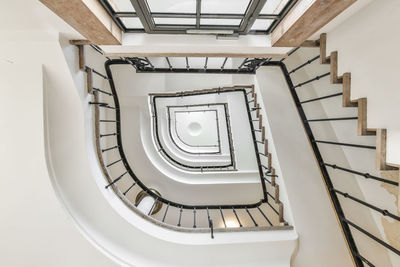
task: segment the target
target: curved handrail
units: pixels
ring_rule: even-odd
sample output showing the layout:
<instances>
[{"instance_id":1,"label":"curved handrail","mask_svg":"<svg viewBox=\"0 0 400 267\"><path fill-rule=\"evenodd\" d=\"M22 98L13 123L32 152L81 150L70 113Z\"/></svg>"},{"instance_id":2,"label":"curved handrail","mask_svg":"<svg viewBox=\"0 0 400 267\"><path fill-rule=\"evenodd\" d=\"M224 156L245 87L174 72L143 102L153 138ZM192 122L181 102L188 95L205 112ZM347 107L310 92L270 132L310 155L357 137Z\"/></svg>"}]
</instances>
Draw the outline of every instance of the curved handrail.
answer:
<instances>
[{"instance_id":1,"label":"curved handrail","mask_svg":"<svg viewBox=\"0 0 400 267\"><path fill-rule=\"evenodd\" d=\"M192 166L184 164L176 160L166 152L162 145L158 131L158 119L155 101L156 97L176 97L176 94L152 94L152 106L154 107L153 116L155 131L154 129L155 139L156 143L160 150L166 157L170 161L175 165L177 165L182 168L207 170L208 169L217 169L228 168L233 167L235 170L235 163L233 151L233 144L231 134L228 139L230 150L230 164L221 166ZM203 90L202 91L196 92L179 93L179 96L197 95L215 93L217 92L214 90L207 91ZM223 93L239 91L243 92L245 97L247 103L247 97L246 92L242 87L241 89L237 88L230 88L230 87L223 90L219 90L219 93ZM229 133L230 124L228 118L226 117L227 128ZM227 116L227 109L225 104L225 116Z\"/></svg>"},{"instance_id":2,"label":"curved handrail","mask_svg":"<svg viewBox=\"0 0 400 267\"><path fill-rule=\"evenodd\" d=\"M199 232L208 231L214 233L214 223L208 216L209 228L196 228L196 210L206 210L209 217L209 210L219 210L225 228L216 228L215 232L228 231L237 231L241 229L227 228L223 211L230 210L235 214L235 218L241 227L245 226L247 230L263 230L272 229L276 230L287 229L292 229L292 227L287 225L283 219L283 210L280 204L276 209L268 201L268 196L272 196L266 190L266 186L262 167L258 150L254 127L251 121L250 109L248 105L251 101L247 101L246 86L232 87L236 90L239 89L243 91L245 99L256 153L256 157L259 169L260 177L264 195L264 198L257 202L246 204L210 205L189 205L168 200L156 194L141 181L133 172L126 158L122 144L120 108L118 97L111 71L110 66L114 64L131 64L123 60L114 60L108 59L105 63L107 77L102 77L109 81L111 93L98 90L89 90L94 96L93 102L88 102L95 106L94 118L95 122L95 126L96 150L103 173L108 183L105 188L111 188L126 206L136 213L141 214L142 217L156 224L169 229L190 232L194 231ZM125 196L136 184L139 188L155 199L154 205L158 202L166 203L166 208L162 220L154 218L151 214L144 214ZM194 223L192 228L185 227L181 225L182 209L193 211ZM168 211L169 207L174 207L179 213L179 221L177 226L164 222ZM113 179L109 173L107 168L120 162L123 164L126 171L117 178ZM116 133L103 135L100 134L100 122L106 122L115 123L116 127ZM117 140L117 145L106 149L102 149L100 139L103 136L114 136ZM120 159L112 162L107 165L103 157L103 151L115 150L119 153ZM127 174L132 178L133 182L129 188L122 192L116 183ZM115 120L101 120L100 115L100 108L106 108L115 111ZM107 103L100 101L99 96L102 93L111 96L114 102L112 107ZM265 221L257 223L251 214L250 209L259 213L260 218L265 218ZM272 215L266 215L261 208L264 203L273 210ZM279 224L274 224L267 216L275 216L275 212L278 218ZM237 210L241 210L251 218L251 222L247 217L243 218ZM240 219L248 220L247 225L242 225ZM223 88L211 89L218 92L223 92ZM249 225L253 222L254 226ZM201 90L210 92L210 90ZM263 226L266 222L267 226Z\"/></svg>"},{"instance_id":3,"label":"curved handrail","mask_svg":"<svg viewBox=\"0 0 400 267\"><path fill-rule=\"evenodd\" d=\"M116 59L112 60L106 60L105 65L106 72L112 93L115 105L116 119L116 132L120 134L116 135L118 147L117 148L119 152L124 165L130 175L136 183L138 185L149 195L165 204L179 208L192 209L196 208L197 209L230 209L232 208L237 209L254 208L258 207L267 200L265 198L255 203L245 204L223 205L190 205L179 203L172 201L166 199L157 195L152 191L144 184L141 181L134 173L131 168L126 158L122 143L121 132L120 108L118 96L113 79L112 73L110 67L111 65L120 64L130 64L123 60ZM241 89L245 96L246 101L247 103L247 97L245 89ZM234 89L230 89L231 92Z\"/></svg>"}]
</instances>

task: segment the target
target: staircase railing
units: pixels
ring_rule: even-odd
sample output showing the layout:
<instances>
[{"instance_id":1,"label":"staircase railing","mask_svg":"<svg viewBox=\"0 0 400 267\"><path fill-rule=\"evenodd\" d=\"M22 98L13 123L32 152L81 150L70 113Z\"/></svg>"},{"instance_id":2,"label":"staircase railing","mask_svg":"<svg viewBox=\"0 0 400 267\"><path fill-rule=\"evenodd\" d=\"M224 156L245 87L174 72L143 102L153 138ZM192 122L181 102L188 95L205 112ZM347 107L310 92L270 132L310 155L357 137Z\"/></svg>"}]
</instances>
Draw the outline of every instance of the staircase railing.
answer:
<instances>
[{"instance_id":1,"label":"staircase railing","mask_svg":"<svg viewBox=\"0 0 400 267\"><path fill-rule=\"evenodd\" d=\"M263 64L265 66L279 66L284 75L306 133L319 166L320 170L338 219L340 223L342 230L355 264L358 267L364 266L364 263L369 266L376 266L369 261L367 255L361 255L351 229L357 230L360 233L370 238L396 255L400 255L400 251L383 240L376 236L353 221L349 220L345 213L338 196L341 196L348 200L355 202L364 207L381 214L385 217L400 221L400 217L390 212L386 209L377 206L354 196L335 187L332 181L332 178L327 168L330 168L354 174L363 178L377 181L398 187L400 183L366 173L340 166L334 163L326 162L323 155L318 147L318 143L321 143L340 146L349 146L361 149L375 149L375 146L363 145L351 143L346 143L334 141L318 140L314 137L314 133L310 125L312 122L339 120L355 120L359 118L355 117L331 118L309 119L306 114L303 108L304 105L315 101L322 101L326 99L340 96L344 94L341 92L306 100L300 100L296 90L303 85L319 80L330 75L330 72L319 75L311 79L295 85L293 84L291 76L299 70L306 67L321 56L316 56L289 71L285 63L285 58L279 61L270 61ZM301 48L297 47L287 54L289 57Z\"/></svg>"},{"instance_id":2,"label":"staircase railing","mask_svg":"<svg viewBox=\"0 0 400 267\"><path fill-rule=\"evenodd\" d=\"M106 75L87 66L83 69L87 72L88 86L88 92L93 95L93 100L88 103L93 106L94 112L95 140L97 154L102 171L107 182L104 189L113 191L127 207L147 220L166 228L183 232L209 232L213 238L215 232L232 231L239 231L244 228L248 230L271 230L292 229L283 218L283 205L279 200L279 190L276 185L275 196L267 191L267 186L275 186L275 172L269 160L268 166L261 165L260 155L271 158L271 153L263 154L258 151L259 143L265 144L265 129L254 129L251 122L252 132L263 192L263 198L256 203L219 205L219 204L190 205L169 200L156 193L145 185L135 174L132 170L125 155L122 140L120 106L117 92L110 67L116 64L132 64L126 60L118 59L113 60L108 59L105 64ZM140 190L155 200L149 212L145 214L138 209L133 199L138 195ZM253 98L255 96L253 87L249 92L241 87L247 103L254 103L254 108L247 107L249 120L252 121L250 113L255 112L260 113L255 99L247 101L248 94L252 93ZM92 82L94 74L110 82L110 90L94 88ZM115 124L115 132L109 133L101 133L101 124ZM104 147L101 141L104 138L115 138L116 145ZM117 166L124 169L117 177L113 177L111 169ZM227 216L235 219L239 227L231 227L226 220ZM184 223L182 217L190 213L192 217L190 225ZM200 227L198 222L203 215L208 223L206 227ZM130 185L124 188L120 184L123 179L127 181L132 181ZM116 152L119 158L105 157L105 154ZM108 110L107 117L102 118L100 110ZM152 213L159 204L163 206L158 213ZM262 140L257 139L255 135L256 131L260 132ZM220 221L223 226L216 226L216 221ZM101 54L101 49L94 49ZM200 215L201 210L207 214ZM272 182L266 178L273 178Z\"/></svg>"}]
</instances>

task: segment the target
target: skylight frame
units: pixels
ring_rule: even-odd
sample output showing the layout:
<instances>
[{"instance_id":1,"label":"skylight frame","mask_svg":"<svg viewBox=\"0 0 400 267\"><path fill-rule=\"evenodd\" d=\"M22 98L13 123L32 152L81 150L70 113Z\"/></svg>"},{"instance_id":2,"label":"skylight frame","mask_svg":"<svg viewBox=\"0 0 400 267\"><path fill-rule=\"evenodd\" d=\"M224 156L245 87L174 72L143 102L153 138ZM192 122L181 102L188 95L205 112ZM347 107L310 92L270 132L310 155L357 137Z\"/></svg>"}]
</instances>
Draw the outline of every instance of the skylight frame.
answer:
<instances>
[{"instance_id":1,"label":"skylight frame","mask_svg":"<svg viewBox=\"0 0 400 267\"><path fill-rule=\"evenodd\" d=\"M121 30L126 33L139 33L162 34L188 34L187 30L227 30L232 31L232 34L238 34L242 35L251 34L259 34L266 35L271 33L294 5L299 0L289 0L279 14L259 14L268 0L250 0L247 8L245 14L201 13L201 0L196 0L196 13L156 12L151 12L147 0L130 0L135 12L118 11L112 7L107 0L98 0ZM154 18L186 18L195 19L195 24L156 24ZM205 25L201 23L201 19L241 19L240 25ZM127 18L131 17L139 18L144 28L128 28L120 18ZM267 20L265 19L274 20L266 30L251 30L253 23L257 20Z\"/></svg>"}]
</instances>

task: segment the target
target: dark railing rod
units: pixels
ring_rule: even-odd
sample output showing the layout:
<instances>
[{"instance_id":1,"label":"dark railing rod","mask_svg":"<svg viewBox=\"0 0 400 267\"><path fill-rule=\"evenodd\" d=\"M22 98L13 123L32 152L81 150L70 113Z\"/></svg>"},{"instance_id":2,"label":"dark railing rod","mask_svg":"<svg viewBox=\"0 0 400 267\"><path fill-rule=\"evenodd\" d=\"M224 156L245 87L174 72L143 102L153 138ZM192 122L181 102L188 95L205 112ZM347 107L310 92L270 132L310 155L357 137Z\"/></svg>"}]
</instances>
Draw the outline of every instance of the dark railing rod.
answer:
<instances>
[{"instance_id":1,"label":"dark railing rod","mask_svg":"<svg viewBox=\"0 0 400 267\"><path fill-rule=\"evenodd\" d=\"M249 216L253 222L256 228L257 226L258 228L258 225L251 214L247 207L245 209Z\"/></svg>"},{"instance_id":2,"label":"dark railing rod","mask_svg":"<svg viewBox=\"0 0 400 267\"><path fill-rule=\"evenodd\" d=\"M260 208L261 207L257 207L257 208L262 215L270 225L271 227L273 224L271 222Z\"/></svg>"},{"instance_id":3,"label":"dark railing rod","mask_svg":"<svg viewBox=\"0 0 400 267\"><path fill-rule=\"evenodd\" d=\"M255 99L253 99L247 102L249 104L255 101Z\"/></svg>"},{"instance_id":4,"label":"dark railing rod","mask_svg":"<svg viewBox=\"0 0 400 267\"><path fill-rule=\"evenodd\" d=\"M300 45L299 47L297 47L288 52L287 57L288 57L294 53L299 49L300 49ZM279 61L282 62L286 59L284 58Z\"/></svg>"},{"instance_id":5,"label":"dark railing rod","mask_svg":"<svg viewBox=\"0 0 400 267\"><path fill-rule=\"evenodd\" d=\"M264 180L270 184L272 184L272 182L267 179L268 178L263 177Z\"/></svg>"},{"instance_id":6,"label":"dark railing rod","mask_svg":"<svg viewBox=\"0 0 400 267\"><path fill-rule=\"evenodd\" d=\"M251 111L261 110L261 108L259 107L253 107L255 108L251 108Z\"/></svg>"},{"instance_id":7,"label":"dark railing rod","mask_svg":"<svg viewBox=\"0 0 400 267\"><path fill-rule=\"evenodd\" d=\"M181 225L182 210L182 206L181 205L180 211L179 218L177 226L180 227Z\"/></svg>"},{"instance_id":8,"label":"dark railing rod","mask_svg":"<svg viewBox=\"0 0 400 267\"><path fill-rule=\"evenodd\" d=\"M331 121L348 120L356 120L359 118L357 117L340 117L342 118L338 117L340 118L332 118L316 119L306 120L306 122L312 122L327 121Z\"/></svg>"},{"instance_id":9,"label":"dark railing rod","mask_svg":"<svg viewBox=\"0 0 400 267\"><path fill-rule=\"evenodd\" d=\"M108 105L108 103L102 102L94 102L90 101L89 104L93 105L106 106Z\"/></svg>"},{"instance_id":10,"label":"dark railing rod","mask_svg":"<svg viewBox=\"0 0 400 267\"><path fill-rule=\"evenodd\" d=\"M123 195L126 195L136 184L136 182L134 182L124 193L123 191Z\"/></svg>"},{"instance_id":11,"label":"dark railing rod","mask_svg":"<svg viewBox=\"0 0 400 267\"><path fill-rule=\"evenodd\" d=\"M113 94L102 90L98 88L93 88L95 87L91 88L95 91L105 94L111 96L113 96Z\"/></svg>"},{"instance_id":12,"label":"dark railing rod","mask_svg":"<svg viewBox=\"0 0 400 267\"><path fill-rule=\"evenodd\" d=\"M158 198L156 198L152 206L147 215L148 216L150 216L151 215L158 200Z\"/></svg>"},{"instance_id":13,"label":"dark railing rod","mask_svg":"<svg viewBox=\"0 0 400 267\"><path fill-rule=\"evenodd\" d=\"M260 155L268 158L268 155L267 155L263 153L259 152L258 154Z\"/></svg>"},{"instance_id":14,"label":"dark railing rod","mask_svg":"<svg viewBox=\"0 0 400 267\"><path fill-rule=\"evenodd\" d=\"M341 220L348 224L362 233L366 235L381 245L385 247L390 250L396 254L400 256L400 251L393 247L388 244L370 233L359 226L357 225L345 218L341 218Z\"/></svg>"},{"instance_id":15,"label":"dark railing rod","mask_svg":"<svg viewBox=\"0 0 400 267\"><path fill-rule=\"evenodd\" d=\"M190 69L188 57L185 57L186 61L186 69L189 70Z\"/></svg>"},{"instance_id":16,"label":"dark railing rod","mask_svg":"<svg viewBox=\"0 0 400 267\"><path fill-rule=\"evenodd\" d=\"M390 217L398 221L400 221L400 217L395 215L391 213L387 210L384 210L377 207L362 200L341 191L334 188L329 189L341 195L346 198L350 199L359 203L376 211L382 214L382 215Z\"/></svg>"},{"instance_id":17,"label":"dark railing rod","mask_svg":"<svg viewBox=\"0 0 400 267\"><path fill-rule=\"evenodd\" d=\"M240 221L235 209L233 207L232 209L234 214L238 222L240 227L244 227L243 226L241 223L241 221Z\"/></svg>"},{"instance_id":18,"label":"dark railing rod","mask_svg":"<svg viewBox=\"0 0 400 267\"><path fill-rule=\"evenodd\" d=\"M267 192L267 193L275 202L275 198L271 193Z\"/></svg>"},{"instance_id":19,"label":"dark railing rod","mask_svg":"<svg viewBox=\"0 0 400 267\"><path fill-rule=\"evenodd\" d=\"M264 145L266 143L263 141L256 140L257 143Z\"/></svg>"},{"instance_id":20,"label":"dark railing rod","mask_svg":"<svg viewBox=\"0 0 400 267\"><path fill-rule=\"evenodd\" d=\"M194 221L193 228L196 228L196 207L194 207L193 212L193 217Z\"/></svg>"},{"instance_id":21,"label":"dark railing rod","mask_svg":"<svg viewBox=\"0 0 400 267\"><path fill-rule=\"evenodd\" d=\"M279 213L268 201L267 203L276 214L280 214Z\"/></svg>"},{"instance_id":22,"label":"dark railing rod","mask_svg":"<svg viewBox=\"0 0 400 267\"><path fill-rule=\"evenodd\" d=\"M262 130L258 129L253 129L254 132L262 132Z\"/></svg>"},{"instance_id":23,"label":"dark railing rod","mask_svg":"<svg viewBox=\"0 0 400 267\"><path fill-rule=\"evenodd\" d=\"M126 174L127 174L127 171L115 179L109 184L105 186L106 189L117 182Z\"/></svg>"},{"instance_id":24,"label":"dark railing rod","mask_svg":"<svg viewBox=\"0 0 400 267\"><path fill-rule=\"evenodd\" d=\"M204 68L206 71L208 62L208 57L205 58L205 63Z\"/></svg>"},{"instance_id":25,"label":"dark railing rod","mask_svg":"<svg viewBox=\"0 0 400 267\"><path fill-rule=\"evenodd\" d=\"M317 76L311 79L304 82L298 84L294 86L293 87L293 88L297 88L302 86L304 85L320 79L329 75L330 75L330 72L327 72L327 73Z\"/></svg>"},{"instance_id":26,"label":"dark railing rod","mask_svg":"<svg viewBox=\"0 0 400 267\"><path fill-rule=\"evenodd\" d=\"M170 70L172 70L172 66L168 57L166 57L166 60Z\"/></svg>"},{"instance_id":27,"label":"dark railing rod","mask_svg":"<svg viewBox=\"0 0 400 267\"><path fill-rule=\"evenodd\" d=\"M227 61L228 57L226 57L223 62L222 67L221 65L221 70L222 72L224 68Z\"/></svg>"},{"instance_id":28,"label":"dark railing rod","mask_svg":"<svg viewBox=\"0 0 400 267\"><path fill-rule=\"evenodd\" d=\"M362 145L346 143L337 142L325 141L318 140L314 140L313 142L320 143L336 145L348 146L361 148L372 149L376 149L376 147L374 146Z\"/></svg>"},{"instance_id":29,"label":"dark railing rod","mask_svg":"<svg viewBox=\"0 0 400 267\"><path fill-rule=\"evenodd\" d=\"M116 120L99 120L99 122L119 122Z\"/></svg>"},{"instance_id":30,"label":"dark railing rod","mask_svg":"<svg viewBox=\"0 0 400 267\"><path fill-rule=\"evenodd\" d=\"M117 109L114 107L108 106L108 103L102 102L91 102L90 100L89 104L94 105L98 105L100 107L112 109Z\"/></svg>"},{"instance_id":31,"label":"dark railing rod","mask_svg":"<svg viewBox=\"0 0 400 267\"><path fill-rule=\"evenodd\" d=\"M240 70L246 62L248 59L249 58L245 58L243 62L239 65L238 70Z\"/></svg>"},{"instance_id":32,"label":"dark railing rod","mask_svg":"<svg viewBox=\"0 0 400 267\"><path fill-rule=\"evenodd\" d=\"M210 216L208 206L207 209L207 214L209 225L210 230L211 234L211 238L213 239L214 237L213 222Z\"/></svg>"},{"instance_id":33,"label":"dark railing rod","mask_svg":"<svg viewBox=\"0 0 400 267\"><path fill-rule=\"evenodd\" d=\"M277 179L278 175L274 174L265 173L266 176L271 177L276 177Z\"/></svg>"},{"instance_id":34,"label":"dark railing rod","mask_svg":"<svg viewBox=\"0 0 400 267\"><path fill-rule=\"evenodd\" d=\"M305 66L310 64L319 58L320 58L320 55L318 55L302 64L289 72L289 74L291 74L304 67Z\"/></svg>"},{"instance_id":35,"label":"dark railing rod","mask_svg":"<svg viewBox=\"0 0 400 267\"><path fill-rule=\"evenodd\" d=\"M225 228L227 228L227 227L223 213L223 212L220 206L219 208L220 214L222 218L222 220L224 224Z\"/></svg>"},{"instance_id":36,"label":"dark railing rod","mask_svg":"<svg viewBox=\"0 0 400 267\"><path fill-rule=\"evenodd\" d=\"M113 146L115 147L105 148L107 149L103 149L100 151L104 152L118 148L118 146Z\"/></svg>"},{"instance_id":37,"label":"dark railing rod","mask_svg":"<svg viewBox=\"0 0 400 267\"><path fill-rule=\"evenodd\" d=\"M269 173L270 171L270 170L267 166L263 165L261 165L261 167L266 169L266 171L267 169Z\"/></svg>"},{"instance_id":38,"label":"dark railing rod","mask_svg":"<svg viewBox=\"0 0 400 267\"><path fill-rule=\"evenodd\" d=\"M118 159L120 160L117 160L111 163L106 166L107 168L121 161L122 161L122 159Z\"/></svg>"},{"instance_id":39,"label":"dark railing rod","mask_svg":"<svg viewBox=\"0 0 400 267\"><path fill-rule=\"evenodd\" d=\"M264 64L269 62L272 58L266 58L263 60L258 64L256 66L254 69L254 71L258 70L258 68L259 68Z\"/></svg>"},{"instance_id":40,"label":"dark railing rod","mask_svg":"<svg viewBox=\"0 0 400 267\"><path fill-rule=\"evenodd\" d=\"M169 208L170 204L169 202L163 216L162 222L164 222Z\"/></svg>"},{"instance_id":41,"label":"dark railing rod","mask_svg":"<svg viewBox=\"0 0 400 267\"><path fill-rule=\"evenodd\" d=\"M154 65L153 65L147 57L145 57L145 59L152 69L155 69Z\"/></svg>"},{"instance_id":42,"label":"dark railing rod","mask_svg":"<svg viewBox=\"0 0 400 267\"><path fill-rule=\"evenodd\" d=\"M100 134L99 136L100 138L105 137L111 136L115 136L118 134L116 133L111 133L109 134Z\"/></svg>"},{"instance_id":43,"label":"dark railing rod","mask_svg":"<svg viewBox=\"0 0 400 267\"><path fill-rule=\"evenodd\" d=\"M108 80L108 77L102 74L95 70L90 68L92 71L92 72L105 79ZM90 67L85 67L88 68Z\"/></svg>"},{"instance_id":44,"label":"dark railing rod","mask_svg":"<svg viewBox=\"0 0 400 267\"><path fill-rule=\"evenodd\" d=\"M382 182L390 184L397 186L399 186L399 183L372 175L368 173L364 173L357 171L349 169L335 165L336 164L322 163L326 166L328 166L334 169L336 169L344 171L355 174L361 176L362 176L367 179L373 179Z\"/></svg>"},{"instance_id":45,"label":"dark railing rod","mask_svg":"<svg viewBox=\"0 0 400 267\"><path fill-rule=\"evenodd\" d=\"M303 104L311 102L321 100L323 99L339 96L344 94L341 92L339 93L337 93L325 96L312 99L306 100L299 103L302 104Z\"/></svg>"},{"instance_id":46,"label":"dark railing rod","mask_svg":"<svg viewBox=\"0 0 400 267\"><path fill-rule=\"evenodd\" d=\"M367 264L367 265L371 267L375 267L375 265L373 264L364 257L358 253L357 252L357 257Z\"/></svg>"}]
</instances>

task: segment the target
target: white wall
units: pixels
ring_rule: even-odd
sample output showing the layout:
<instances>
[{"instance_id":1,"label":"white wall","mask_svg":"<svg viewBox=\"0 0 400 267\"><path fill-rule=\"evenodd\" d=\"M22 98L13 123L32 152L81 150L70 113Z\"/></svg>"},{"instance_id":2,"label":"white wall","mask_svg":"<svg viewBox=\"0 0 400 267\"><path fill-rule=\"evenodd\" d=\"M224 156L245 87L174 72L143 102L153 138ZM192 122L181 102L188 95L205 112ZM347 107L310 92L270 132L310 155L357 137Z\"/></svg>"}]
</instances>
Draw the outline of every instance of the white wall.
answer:
<instances>
[{"instance_id":1,"label":"white wall","mask_svg":"<svg viewBox=\"0 0 400 267\"><path fill-rule=\"evenodd\" d=\"M338 51L339 55L338 73L351 72L352 76L351 99L367 97L368 101L368 128L388 128L387 161L394 164L400 164L400 123L396 116L400 111L400 92L398 84L398 74L400 70L398 63L400 59L400 55L397 51L400 38L396 33L397 27L400 23L400 2L396 0L370 1L362 0L368 3L360 10L335 27L328 25L320 31L328 33L327 52Z\"/></svg>"},{"instance_id":2,"label":"white wall","mask_svg":"<svg viewBox=\"0 0 400 267\"><path fill-rule=\"evenodd\" d=\"M328 169L334 187L353 196L390 211L396 215L397 211L394 201L394 197L381 187L378 182L338 170ZM375 170L375 150L324 144L317 144L325 162L362 172L366 172L379 177L381 176L379 171ZM375 136L357 136L357 120L344 120L346 121L309 122L316 140L339 142L375 146ZM381 215L375 211L369 210L358 204L339 196L346 217L378 237L385 239L381 222ZM313 119L345 117L357 117L357 108L342 108L342 96L307 103L302 105L308 119ZM329 95L342 91L342 85L331 85L328 76L319 80L297 88L296 91L301 101ZM353 231L354 236L361 253L368 256L372 263L390 266L387 250L361 234L357 231ZM322 74L329 72L329 65L320 65L318 60L290 75L294 85ZM319 48L302 48L285 61L287 68L291 70L319 54Z\"/></svg>"}]
</instances>

